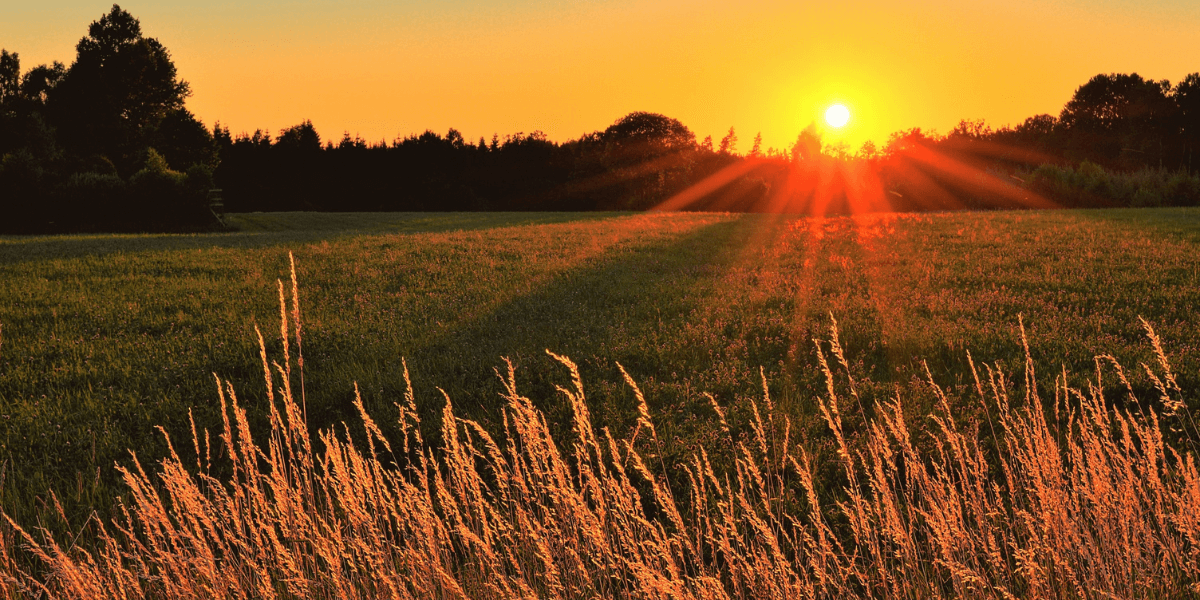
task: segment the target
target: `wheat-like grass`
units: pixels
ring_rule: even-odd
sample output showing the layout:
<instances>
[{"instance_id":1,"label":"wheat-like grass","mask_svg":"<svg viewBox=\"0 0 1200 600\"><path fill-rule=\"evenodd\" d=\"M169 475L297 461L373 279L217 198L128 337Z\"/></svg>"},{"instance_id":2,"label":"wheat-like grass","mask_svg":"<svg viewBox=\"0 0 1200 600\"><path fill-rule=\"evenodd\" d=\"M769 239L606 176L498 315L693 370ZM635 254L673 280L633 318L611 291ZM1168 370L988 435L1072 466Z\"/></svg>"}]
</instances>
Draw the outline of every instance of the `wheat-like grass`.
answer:
<instances>
[{"instance_id":1,"label":"wheat-like grass","mask_svg":"<svg viewBox=\"0 0 1200 600\"><path fill-rule=\"evenodd\" d=\"M1071 387L1065 372L1053 380L1053 400L1039 397L1031 360L1026 360L1023 401L998 365L970 363L976 398L953 398L925 372L936 406L928 428L911 428L900 395L876 405L860 434L846 433L834 368L849 369L834 321L829 340L815 340L817 362L828 383L815 400L835 447L840 476L824 482L813 467L813 450L794 442L790 422L773 404L764 375L762 404L748 403L750 445L743 444L714 398L707 398L735 455L729 469L716 469L703 448L675 473L667 473L648 404L630 373L619 369L637 399L637 428L626 440L594 429L578 368L569 358L549 353L568 373L570 385L558 388L572 408L571 439L557 443L545 415L520 393L512 363L497 374L503 384L502 436L457 415L444 394L439 445L427 445L410 383L399 408L400 440L387 438L354 389L362 432L330 429L312 435L290 381L303 373L298 287L293 262L291 305L279 282L283 364L272 363L258 333L270 418L266 440L254 440L232 384L215 378L223 423L217 457L227 462L228 478L216 479L207 430L202 439L191 422L193 461L181 458L164 431L169 451L151 476L135 454L120 470L129 492L113 523L89 522L97 542L87 547L61 543L46 529L29 530L8 517L0 531L0 597L111 598L647 598L720 599L837 598L1168 598L1200 593L1200 472L1194 456L1163 431L1191 417L1157 334L1144 322L1157 367L1142 365L1162 397L1139 402L1122 369L1115 372L1131 402L1113 402L1102 385L1103 359L1085 390ZM635 437L648 430L660 459L658 474L642 458ZM979 403L987 424L957 419L954 406ZM848 393L864 408L847 372ZM22 567L29 558L41 564L34 574Z\"/></svg>"}]
</instances>

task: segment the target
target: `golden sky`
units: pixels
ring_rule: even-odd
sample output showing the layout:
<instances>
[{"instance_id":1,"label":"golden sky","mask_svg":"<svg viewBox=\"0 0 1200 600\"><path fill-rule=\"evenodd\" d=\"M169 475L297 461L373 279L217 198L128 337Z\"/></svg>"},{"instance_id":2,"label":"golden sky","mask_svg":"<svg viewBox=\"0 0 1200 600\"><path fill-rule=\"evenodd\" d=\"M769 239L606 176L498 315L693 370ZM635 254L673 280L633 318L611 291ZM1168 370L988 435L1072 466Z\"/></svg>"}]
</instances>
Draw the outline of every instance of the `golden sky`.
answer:
<instances>
[{"instance_id":1,"label":"golden sky","mask_svg":"<svg viewBox=\"0 0 1200 600\"><path fill-rule=\"evenodd\" d=\"M273 0L248 6L239 1L139 0L120 3L171 51L181 76L193 85L188 107L210 126L217 119L235 131L278 130L308 118L325 139L338 139L345 130L374 142L431 129L442 133L454 126L469 138L541 130L560 142L603 127L634 110L658 112L678 119L699 135L719 139L733 125L744 153L758 131L767 146L785 147L833 101L850 106L853 118L845 131L826 140L844 139L853 149L869 138L882 143L892 131L914 127L945 132L961 119L985 119L993 125L1016 123L1036 113L1058 113L1075 88L1100 72L1137 72L1148 78L1176 80L1200 69L1200 1L1192 0L930 0L903 3L872 0L798 2L450 0L402 1ZM71 62L77 40L111 5L106 2L0 0L0 47L20 53L24 68L56 59Z\"/></svg>"}]
</instances>

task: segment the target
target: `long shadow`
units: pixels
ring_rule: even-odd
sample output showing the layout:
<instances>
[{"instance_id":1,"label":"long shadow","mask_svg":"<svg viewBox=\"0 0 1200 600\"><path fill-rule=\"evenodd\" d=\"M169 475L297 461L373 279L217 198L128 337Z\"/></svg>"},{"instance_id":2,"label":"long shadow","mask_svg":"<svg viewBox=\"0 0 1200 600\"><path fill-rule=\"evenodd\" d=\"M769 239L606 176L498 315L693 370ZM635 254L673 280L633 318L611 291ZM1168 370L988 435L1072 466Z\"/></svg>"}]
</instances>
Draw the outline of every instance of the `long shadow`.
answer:
<instances>
[{"instance_id":1,"label":"long shadow","mask_svg":"<svg viewBox=\"0 0 1200 600\"><path fill-rule=\"evenodd\" d=\"M597 422L620 421L637 414L614 363L619 360L646 389L651 406L667 400L653 397L654 381L673 381L671 370L684 366L677 354L678 328L686 326L708 299L725 267L740 256L739 249L749 241L759 227L758 219L743 217L701 226L677 238L610 251L584 267L556 276L535 291L504 302L483 315L414 341L405 355L423 411L431 416L442 408L437 386L449 393L459 413L496 425L500 422L499 381L493 371L506 356L516 365L521 391L548 410L553 418L568 418L554 386L570 383L564 368L545 355L546 348L569 357L579 364ZM387 397L374 405L384 407L403 392L403 382L398 373L365 373ZM332 407L323 420L333 422L349 414L344 406ZM677 373L686 380L692 373Z\"/></svg>"},{"instance_id":2,"label":"long shadow","mask_svg":"<svg viewBox=\"0 0 1200 600\"><path fill-rule=\"evenodd\" d=\"M210 373L237 383L257 433L266 423L256 349L249 334L252 321L261 324L273 359L280 359L271 326L277 324L271 279L286 275L287 250L296 249L307 316L318 316L327 305L322 286L335 276L344 280L330 287L339 291L359 285L353 269L344 269L345 263L387 263L374 251L388 245L404 247L404 255L420 260L434 249L487 247L477 240L538 239L547 230L621 228L630 217L612 213L493 213L460 215L381 215L379 231L368 214L353 216L368 227L350 230L344 221L333 231L260 232L198 236L110 236L1 239L0 244L0 288L0 319L4 336L0 365L0 436L23 465L16 477L10 463L7 488L0 486L5 508L33 515L33 494L52 488L81 490L74 501L77 512L92 508L89 501L111 506L111 493L122 488L111 467L114 461L125 461L128 447L152 456L163 447L152 426L163 425L175 439L189 440L188 408L193 408L200 429L220 427ZM329 374L328 397L343 399L352 386L339 357L331 356L326 370L310 370L308 392L313 397L313 374ZM367 372L384 371L381 359L400 355L400 346L383 347L354 338L353 352L376 354L349 364ZM338 239L331 256L320 255L302 241ZM323 331L318 317L305 319L315 341L344 333ZM184 250L219 246L248 249L223 256ZM321 365L320 345L308 345L309 364ZM489 231L462 235L422 235L470 229ZM393 308L381 295L370 306ZM352 313L338 323L365 321ZM497 351L482 374L489 372L501 353ZM377 326L388 317L376 315L368 324ZM335 419L314 420L314 425L330 426ZM139 306L136 313L123 311L127 303ZM75 486L80 471L87 475L85 483ZM59 260L73 252L83 259ZM357 422L356 415L345 415L346 422ZM131 254L148 260L127 261ZM81 440L93 442L90 453ZM101 253L88 243L101 243ZM27 285L37 277L48 281ZM19 359L27 366L11 368ZM465 255L449 253L456 261Z\"/></svg>"},{"instance_id":3,"label":"long shadow","mask_svg":"<svg viewBox=\"0 0 1200 600\"><path fill-rule=\"evenodd\" d=\"M1193 243L1200 242L1200 207L1169 207L1165 208L1078 209L1072 210L1068 213L1082 220L1095 221L1128 230L1151 231L1172 236L1179 241Z\"/></svg>"},{"instance_id":4,"label":"long shadow","mask_svg":"<svg viewBox=\"0 0 1200 600\"><path fill-rule=\"evenodd\" d=\"M52 260L99 257L116 253L135 254L155 252L218 248L243 249L289 247L356 236L400 235L493 229L545 224L606 220L619 217L621 213L254 213L234 216L246 228L259 230L185 234L82 234L39 236L0 236L0 266Z\"/></svg>"},{"instance_id":5,"label":"long shadow","mask_svg":"<svg viewBox=\"0 0 1200 600\"><path fill-rule=\"evenodd\" d=\"M630 214L607 211L590 212L360 212L349 213L317 212L243 213L231 216L230 223L242 231L323 231L353 233L429 233L486 229L498 227L600 220Z\"/></svg>"}]
</instances>

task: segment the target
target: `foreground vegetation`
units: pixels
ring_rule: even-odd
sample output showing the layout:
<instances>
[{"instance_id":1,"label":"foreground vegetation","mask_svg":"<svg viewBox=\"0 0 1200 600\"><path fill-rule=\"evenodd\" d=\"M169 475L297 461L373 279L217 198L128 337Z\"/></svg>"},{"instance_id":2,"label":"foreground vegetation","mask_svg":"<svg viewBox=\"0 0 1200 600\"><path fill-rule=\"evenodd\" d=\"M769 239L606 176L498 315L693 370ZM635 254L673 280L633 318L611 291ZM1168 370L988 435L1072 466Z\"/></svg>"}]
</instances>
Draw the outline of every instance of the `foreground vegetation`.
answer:
<instances>
[{"instance_id":1,"label":"foreground vegetation","mask_svg":"<svg viewBox=\"0 0 1200 600\"><path fill-rule=\"evenodd\" d=\"M795 442L791 418L777 410L764 376L759 398L725 408L710 396L708 417L733 453L732 465L716 468L703 448L675 469L662 464L660 431L634 379L617 366L636 399L636 424L626 437L594 426L579 369L569 358L546 352L560 367L559 396L571 415L559 428L520 391L512 364L495 372L502 387L502 435L459 415L443 393L439 444L427 444L411 384L397 404L400 436L385 436L354 391L362 438L330 429L311 437L307 423L302 366L301 320L293 270L291 300L279 284L281 356L273 363L258 336L271 427L257 442L232 384L216 378L223 427L216 439L193 428L190 447L173 447L153 477L138 460L118 469L130 491L129 504L111 524L89 520L98 542L87 549L28 532L10 519L0 542L0 593L94 599L109 598L980 598L1184 597L1200 592L1200 474L1191 450L1197 432L1159 338L1148 323L1141 323L1157 361L1141 367L1155 385L1156 396L1138 398L1121 364L1104 355L1084 388L1073 388L1065 370L1042 395L1023 327L1023 384L1014 384L1000 364L970 364L974 386L962 397L950 397L927 370L923 383L938 401L926 427L909 421L902 392L889 401L863 401L833 321L827 337L813 340L824 390L813 392L833 454L823 457L817 444ZM12 558L19 543L41 561L45 577L30 576ZM735 435L726 416L737 410L749 419L749 435ZM864 426L853 436L844 419L855 412ZM977 405L985 418L961 418L966 405Z\"/></svg>"}]
</instances>

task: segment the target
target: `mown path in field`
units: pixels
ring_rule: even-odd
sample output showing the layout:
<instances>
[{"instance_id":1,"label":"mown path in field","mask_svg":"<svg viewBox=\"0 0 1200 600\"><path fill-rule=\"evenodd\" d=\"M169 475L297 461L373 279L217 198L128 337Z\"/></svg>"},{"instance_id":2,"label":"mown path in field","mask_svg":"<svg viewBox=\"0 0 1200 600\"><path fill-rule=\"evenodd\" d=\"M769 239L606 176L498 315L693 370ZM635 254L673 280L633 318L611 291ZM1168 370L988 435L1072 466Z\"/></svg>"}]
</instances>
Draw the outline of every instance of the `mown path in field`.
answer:
<instances>
[{"instance_id":1,"label":"mown path in field","mask_svg":"<svg viewBox=\"0 0 1200 600\"><path fill-rule=\"evenodd\" d=\"M762 393L757 369L764 368L775 400L797 418L799 434L820 438L812 400L823 384L816 370L812 338L827 338L832 313L867 404L900 391L914 414L925 413L924 363L940 383L967 388L971 380L965 352L1014 372L1023 361L1017 322L1023 313L1036 365L1045 372L1089 373L1096 354L1113 354L1131 367L1150 356L1136 317L1145 316L1163 337L1184 388L1194 399L1200 332L1193 319L1200 295L1200 210L1166 210L871 215L832 219L716 214L261 214L233 216L243 232L209 235L0 238L0 505L29 517L52 487L77 517L94 505L109 506L116 491L111 465L133 447L144 459L161 456L166 447L151 427L162 423L185 449L190 407L201 429L219 424L212 372L232 379L262 427L265 411L253 324L270 340L278 330L276 278L287 278L287 251L296 252L305 320L304 340L310 420L319 427L357 419L349 403L357 380L369 409L385 424L404 388L401 359L407 359L419 402L430 416L440 410L442 387L462 414L496 422L499 385L492 371L505 355L513 360L526 393L554 417L565 413L553 390L567 375L542 352L548 348L578 361L598 424L622 431L633 426L637 410L615 367L621 362L642 386L660 427L668 460L710 440L713 414L701 392L714 393L737 428L747 420L746 400ZM1135 370L1133 385L1149 385Z\"/></svg>"}]
</instances>

